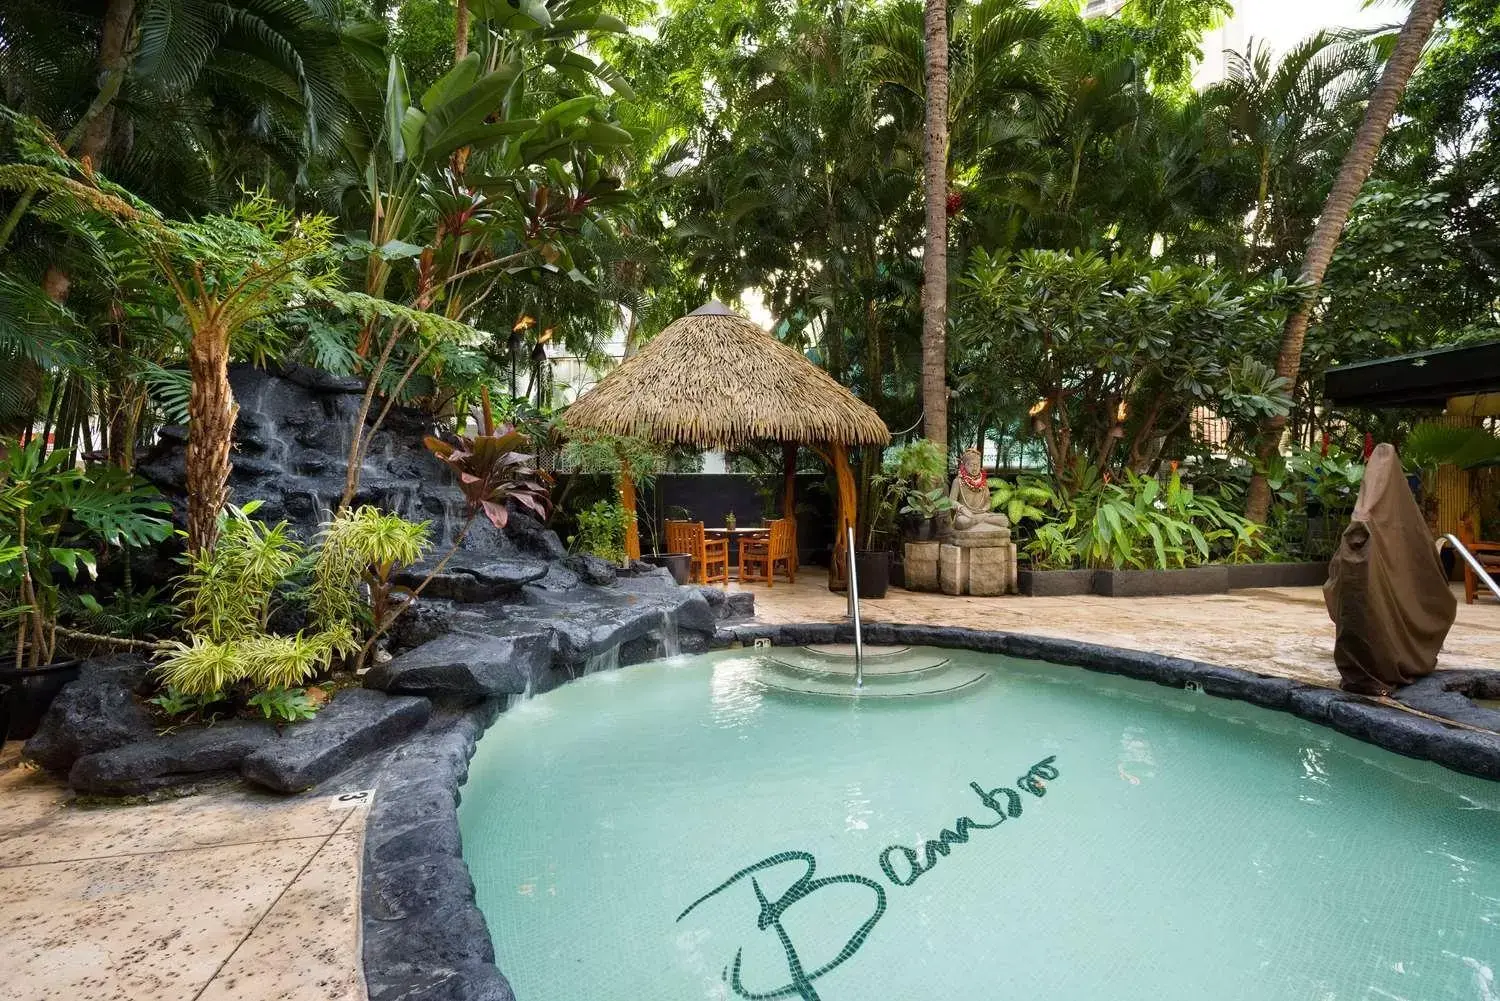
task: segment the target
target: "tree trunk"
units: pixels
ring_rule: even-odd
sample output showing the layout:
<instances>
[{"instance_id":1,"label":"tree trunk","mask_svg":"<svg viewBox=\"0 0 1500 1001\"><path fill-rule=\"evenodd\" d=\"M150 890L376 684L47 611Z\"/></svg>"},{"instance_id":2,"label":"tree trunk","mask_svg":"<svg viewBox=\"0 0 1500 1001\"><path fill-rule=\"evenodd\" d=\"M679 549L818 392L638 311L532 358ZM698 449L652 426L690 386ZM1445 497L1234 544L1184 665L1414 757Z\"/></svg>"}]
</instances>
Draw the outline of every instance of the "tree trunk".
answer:
<instances>
[{"instance_id":1,"label":"tree trunk","mask_svg":"<svg viewBox=\"0 0 1500 1001\"><path fill-rule=\"evenodd\" d=\"M468 0L457 0L455 14L455 26L454 43L455 65L465 59L469 49L470 13L468 7ZM470 153L470 147L465 146L453 151L452 166L454 173L461 177L465 172Z\"/></svg>"},{"instance_id":2,"label":"tree trunk","mask_svg":"<svg viewBox=\"0 0 1500 1001\"><path fill-rule=\"evenodd\" d=\"M101 81L101 93L109 92L112 98L127 67L127 49L135 7L135 0L109 0L101 28L101 37L97 64ZM97 168L113 132L114 118L114 104L112 100L105 104L88 120L79 143L78 156Z\"/></svg>"},{"instance_id":3,"label":"tree trunk","mask_svg":"<svg viewBox=\"0 0 1500 1001\"><path fill-rule=\"evenodd\" d=\"M232 436L238 408L227 376L229 331L212 324L194 331L189 353L191 384L186 468L188 547L190 552L200 552L211 548L216 541L219 515L227 500Z\"/></svg>"},{"instance_id":4,"label":"tree trunk","mask_svg":"<svg viewBox=\"0 0 1500 1001\"><path fill-rule=\"evenodd\" d=\"M1286 320L1276 373L1288 381L1289 391L1295 388L1310 315L1317 300L1317 294L1357 196L1375 164L1383 137L1443 7L1443 0L1416 0L1368 103L1364 117L1326 201L1310 240L1300 279L1313 287ZM1287 421L1286 414L1269 418L1262 424L1262 441L1259 448L1260 469L1253 473L1248 492L1246 515L1252 521L1265 522L1270 506L1270 488L1262 469L1277 452Z\"/></svg>"},{"instance_id":5,"label":"tree trunk","mask_svg":"<svg viewBox=\"0 0 1500 1001\"><path fill-rule=\"evenodd\" d=\"M925 0L924 32L925 40L925 125L924 162L925 232L922 298L922 391L925 435L946 452L948 432L948 409L946 372L947 267L947 186L948 40L946 0Z\"/></svg>"}]
</instances>

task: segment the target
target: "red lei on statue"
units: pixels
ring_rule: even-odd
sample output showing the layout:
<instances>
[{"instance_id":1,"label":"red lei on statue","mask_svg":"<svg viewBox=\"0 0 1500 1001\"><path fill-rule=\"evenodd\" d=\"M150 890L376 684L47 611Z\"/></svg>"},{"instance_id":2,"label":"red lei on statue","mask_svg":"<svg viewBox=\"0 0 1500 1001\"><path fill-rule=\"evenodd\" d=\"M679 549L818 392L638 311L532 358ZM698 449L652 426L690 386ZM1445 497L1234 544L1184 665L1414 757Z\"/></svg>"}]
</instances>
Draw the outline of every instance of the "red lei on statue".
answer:
<instances>
[{"instance_id":1,"label":"red lei on statue","mask_svg":"<svg viewBox=\"0 0 1500 1001\"><path fill-rule=\"evenodd\" d=\"M963 483L970 489L981 489L985 487L987 483L987 474L982 467L977 476L978 477L971 477L964 468L960 465L959 475Z\"/></svg>"}]
</instances>

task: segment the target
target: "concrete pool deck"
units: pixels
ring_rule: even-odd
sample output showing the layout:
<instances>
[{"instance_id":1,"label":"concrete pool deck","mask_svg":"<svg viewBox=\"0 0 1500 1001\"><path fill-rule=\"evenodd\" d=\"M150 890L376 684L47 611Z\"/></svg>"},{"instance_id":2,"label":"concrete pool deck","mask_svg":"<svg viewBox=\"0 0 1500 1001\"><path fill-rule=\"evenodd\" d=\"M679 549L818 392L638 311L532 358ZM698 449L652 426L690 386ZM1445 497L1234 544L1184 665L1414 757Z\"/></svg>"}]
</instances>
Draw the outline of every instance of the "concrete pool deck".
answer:
<instances>
[{"instance_id":1,"label":"concrete pool deck","mask_svg":"<svg viewBox=\"0 0 1500 1001\"><path fill-rule=\"evenodd\" d=\"M19 763L20 743L9 742L0 749L0 893L5 921L0 927L0 1001L351 1001L365 997L358 965L358 899L364 808L331 809L328 793L286 797L251 792L236 781L195 796L142 805L92 807L79 805L61 783Z\"/></svg>"},{"instance_id":2,"label":"concrete pool deck","mask_svg":"<svg viewBox=\"0 0 1500 1001\"><path fill-rule=\"evenodd\" d=\"M229 782L196 796L143 805L92 807L76 803L59 783L19 764L19 744L0 749L0 896L7 920L0 927L0 1001L177 1001L357 1001L365 996L359 969L359 879L365 810L333 809L335 796L325 789L294 798L257 794ZM887 598L862 604L866 620L937 624L1030 633L1187 657L1305 681L1337 682L1332 660L1333 631L1316 588L1238 590L1225 595L1148 598L973 598L891 591ZM758 620L768 623L838 621L844 613L844 598L826 590L826 577L815 571L800 575L797 585L732 587L755 593ZM1461 605L1440 664L1441 669L1500 667L1500 604Z\"/></svg>"}]
</instances>

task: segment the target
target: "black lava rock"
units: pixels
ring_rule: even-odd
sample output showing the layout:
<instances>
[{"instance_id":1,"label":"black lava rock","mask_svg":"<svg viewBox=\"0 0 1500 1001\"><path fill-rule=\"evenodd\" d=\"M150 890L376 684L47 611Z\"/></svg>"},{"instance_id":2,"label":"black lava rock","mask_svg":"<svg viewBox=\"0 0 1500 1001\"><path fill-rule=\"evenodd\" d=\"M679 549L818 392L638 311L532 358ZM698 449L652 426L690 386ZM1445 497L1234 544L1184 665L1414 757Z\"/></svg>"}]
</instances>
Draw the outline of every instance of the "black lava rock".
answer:
<instances>
[{"instance_id":1,"label":"black lava rock","mask_svg":"<svg viewBox=\"0 0 1500 1001\"><path fill-rule=\"evenodd\" d=\"M523 586L546 576L551 565L545 561L529 557L511 558L476 561L471 565L456 565L451 562L435 576L423 592L423 597L446 599L467 603L485 602L518 592ZM404 570L394 576L395 583L412 588L420 585L440 557L432 557L422 563Z\"/></svg>"},{"instance_id":2,"label":"black lava rock","mask_svg":"<svg viewBox=\"0 0 1500 1001\"><path fill-rule=\"evenodd\" d=\"M608 586L617 582L618 568L611 562L600 557L586 554L576 554L564 558L561 562L563 566L578 576L583 582L597 586Z\"/></svg>"},{"instance_id":3,"label":"black lava rock","mask_svg":"<svg viewBox=\"0 0 1500 1001\"><path fill-rule=\"evenodd\" d=\"M427 698L387 696L376 692L356 689L341 692L312 719L286 726L275 740L270 740L245 757L240 766L241 775L250 782L278 792L289 793L309 789L346 768L368 752L390 744L422 727L431 713Z\"/></svg>"},{"instance_id":4,"label":"black lava rock","mask_svg":"<svg viewBox=\"0 0 1500 1001\"><path fill-rule=\"evenodd\" d=\"M268 722L240 720L229 720L146 739L79 757L69 772L69 784L77 791L105 795L135 795L196 780L212 773L228 772L238 768L246 756L277 736L276 726Z\"/></svg>"},{"instance_id":5,"label":"black lava rock","mask_svg":"<svg viewBox=\"0 0 1500 1001\"><path fill-rule=\"evenodd\" d=\"M365 676L365 686L393 693L408 693L432 696L455 696L472 699L525 693L550 665L553 657L551 641L545 629L529 628L503 635L480 635L464 632L452 632L432 640L372 668Z\"/></svg>"},{"instance_id":6,"label":"black lava rock","mask_svg":"<svg viewBox=\"0 0 1500 1001\"><path fill-rule=\"evenodd\" d=\"M727 593L725 602L719 614L721 618L730 619L746 619L753 618L755 614L755 594L748 592Z\"/></svg>"},{"instance_id":7,"label":"black lava rock","mask_svg":"<svg viewBox=\"0 0 1500 1001\"><path fill-rule=\"evenodd\" d=\"M424 731L392 753L379 778L379 788L366 827L364 872L362 882L363 962L368 998L380 1001L515 1001L508 984L494 964L494 951L485 921L475 904L473 886L462 857L456 814L457 787L463 782L476 739L497 713L493 700L458 715L435 715Z\"/></svg>"},{"instance_id":8,"label":"black lava rock","mask_svg":"<svg viewBox=\"0 0 1500 1001\"><path fill-rule=\"evenodd\" d=\"M137 692L146 684L150 663L135 655L118 655L87 661L82 665L79 678L65 687L56 697L43 718L35 735L26 742L23 753L30 760L51 771L66 774L80 757L152 738L154 733L150 715L137 697Z\"/></svg>"}]
</instances>

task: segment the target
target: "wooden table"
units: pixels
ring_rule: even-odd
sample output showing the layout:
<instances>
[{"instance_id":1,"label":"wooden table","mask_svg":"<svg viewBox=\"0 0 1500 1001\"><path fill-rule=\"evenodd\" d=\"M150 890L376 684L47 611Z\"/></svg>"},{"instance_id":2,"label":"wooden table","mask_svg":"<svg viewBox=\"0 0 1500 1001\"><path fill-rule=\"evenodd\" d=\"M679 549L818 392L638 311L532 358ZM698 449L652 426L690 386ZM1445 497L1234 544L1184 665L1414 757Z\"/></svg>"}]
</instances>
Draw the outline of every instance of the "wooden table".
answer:
<instances>
[{"instance_id":1,"label":"wooden table","mask_svg":"<svg viewBox=\"0 0 1500 1001\"><path fill-rule=\"evenodd\" d=\"M733 529L725 527L705 527L705 536L717 539L724 539L730 543L730 562L731 578L738 579L738 560L736 556L742 540L767 537L770 529L764 526L758 527L741 527L737 526Z\"/></svg>"}]
</instances>

